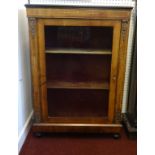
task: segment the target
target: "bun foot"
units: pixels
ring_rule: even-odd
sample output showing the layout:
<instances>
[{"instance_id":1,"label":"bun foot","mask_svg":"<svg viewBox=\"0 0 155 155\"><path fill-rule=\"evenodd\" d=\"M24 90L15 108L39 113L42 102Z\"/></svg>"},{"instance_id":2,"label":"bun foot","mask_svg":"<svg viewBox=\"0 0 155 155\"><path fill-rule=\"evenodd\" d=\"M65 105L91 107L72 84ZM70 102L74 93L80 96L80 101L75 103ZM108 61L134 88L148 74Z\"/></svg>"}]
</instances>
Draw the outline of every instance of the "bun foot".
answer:
<instances>
[{"instance_id":1,"label":"bun foot","mask_svg":"<svg viewBox=\"0 0 155 155\"><path fill-rule=\"evenodd\" d=\"M34 132L34 134L33 132L34 136L40 138L38 137L42 137L42 133L40 132Z\"/></svg>"},{"instance_id":2,"label":"bun foot","mask_svg":"<svg viewBox=\"0 0 155 155\"><path fill-rule=\"evenodd\" d=\"M114 139L119 139L120 138L120 134L119 133L115 133L113 136Z\"/></svg>"}]
</instances>

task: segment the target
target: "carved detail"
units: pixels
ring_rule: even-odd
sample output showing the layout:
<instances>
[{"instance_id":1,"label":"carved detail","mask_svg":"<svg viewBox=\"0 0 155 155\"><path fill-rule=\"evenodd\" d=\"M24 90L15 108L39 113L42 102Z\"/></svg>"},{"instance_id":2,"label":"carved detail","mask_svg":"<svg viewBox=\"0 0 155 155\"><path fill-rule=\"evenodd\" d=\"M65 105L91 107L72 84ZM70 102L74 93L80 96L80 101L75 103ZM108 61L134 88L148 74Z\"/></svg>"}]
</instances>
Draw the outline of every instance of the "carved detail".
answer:
<instances>
[{"instance_id":1,"label":"carved detail","mask_svg":"<svg viewBox=\"0 0 155 155\"><path fill-rule=\"evenodd\" d=\"M36 33L36 18L30 17L29 20L29 26L32 37L34 37Z\"/></svg>"},{"instance_id":2,"label":"carved detail","mask_svg":"<svg viewBox=\"0 0 155 155\"><path fill-rule=\"evenodd\" d=\"M115 120L117 122L121 122L122 120L122 116L121 111L116 111Z\"/></svg>"},{"instance_id":3,"label":"carved detail","mask_svg":"<svg viewBox=\"0 0 155 155\"><path fill-rule=\"evenodd\" d=\"M40 123L40 119L41 121L40 116L40 112L36 112L35 115L35 120L34 118L35 123Z\"/></svg>"},{"instance_id":4,"label":"carved detail","mask_svg":"<svg viewBox=\"0 0 155 155\"><path fill-rule=\"evenodd\" d=\"M34 110L34 119L33 119L33 122L35 122L35 123L40 123L41 122L41 109L40 109L40 104L37 104L37 105L33 104L35 110ZM33 92L33 102L38 102L35 99L39 95L34 95L34 92ZM33 90L34 91L34 90Z\"/></svg>"},{"instance_id":5,"label":"carved detail","mask_svg":"<svg viewBox=\"0 0 155 155\"><path fill-rule=\"evenodd\" d=\"M126 36L127 32L128 24L129 21L127 19L123 19L125 20L122 20L122 31L121 32L123 41L125 41Z\"/></svg>"}]
</instances>

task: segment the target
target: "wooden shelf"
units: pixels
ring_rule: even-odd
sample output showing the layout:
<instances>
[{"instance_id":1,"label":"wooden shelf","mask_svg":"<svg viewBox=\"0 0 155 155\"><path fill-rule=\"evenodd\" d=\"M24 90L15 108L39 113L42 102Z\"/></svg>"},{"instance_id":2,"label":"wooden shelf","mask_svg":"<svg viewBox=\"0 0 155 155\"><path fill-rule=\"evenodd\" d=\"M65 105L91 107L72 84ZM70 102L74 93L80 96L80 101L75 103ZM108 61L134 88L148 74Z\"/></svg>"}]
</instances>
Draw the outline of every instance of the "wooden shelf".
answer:
<instances>
[{"instance_id":1,"label":"wooden shelf","mask_svg":"<svg viewBox=\"0 0 155 155\"><path fill-rule=\"evenodd\" d=\"M104 89L108 90L109 88L109 83L107 82L80 82L66 81L68 82L64 81L49 81L51 82L47 82L47 88L51 88L62 89L60 88L69 89L101 89L106 90Z\"/></svg>"},{"instance_id":2,"label":"wooden shelf","mask_svg":"<svg viewBox=\"0 0 155 155\"><path fill-rule=\"evenodd\" d=\"M95 54L102 55L111 55L112 54L111 50L99 50L95 49L97 50L93 49L95 50L89 49L48 49L44 52L46 53L57 54L90 54L94 55L92 54L97 55Z\"/></svg>"}]
</instances>

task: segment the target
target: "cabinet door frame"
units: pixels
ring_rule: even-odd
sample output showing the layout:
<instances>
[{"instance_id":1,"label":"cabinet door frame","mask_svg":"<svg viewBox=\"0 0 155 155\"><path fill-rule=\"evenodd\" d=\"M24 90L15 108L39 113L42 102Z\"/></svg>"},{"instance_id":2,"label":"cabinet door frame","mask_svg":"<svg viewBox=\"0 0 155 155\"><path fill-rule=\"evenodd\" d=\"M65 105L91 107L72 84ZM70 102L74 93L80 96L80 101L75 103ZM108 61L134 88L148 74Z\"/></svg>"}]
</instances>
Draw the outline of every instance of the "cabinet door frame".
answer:
<instances>
[{"instance_id":1,"label":"cabinet door frame","mask_svg":"<svg viewBox=\"0 0 155 155\"><path fill-rule=\"evenodd\" d=\"M38 33L38 45L39 59L40 79L41 100L42 121L44 122L53 123L74 123L72 122L81 123L93 123L93 122L102 124L103 123L113 123L114 121L115 112L116 98L117 93L116 92L117 83L118 71L118 61L120 41L121 26L121 22L118 20L96 20L70 19L38 19L38 23L37 27ZM47 97L46 75L46 71L45 52L45 41L44 30L44 26L106 26L113 27L112 55L111 64L110 83L109 96L108 113L108 117L104 119L105 118L74 118L72 119L64 117L62 118L50 117L48 116Z\"/></svg>"}]
</instances>

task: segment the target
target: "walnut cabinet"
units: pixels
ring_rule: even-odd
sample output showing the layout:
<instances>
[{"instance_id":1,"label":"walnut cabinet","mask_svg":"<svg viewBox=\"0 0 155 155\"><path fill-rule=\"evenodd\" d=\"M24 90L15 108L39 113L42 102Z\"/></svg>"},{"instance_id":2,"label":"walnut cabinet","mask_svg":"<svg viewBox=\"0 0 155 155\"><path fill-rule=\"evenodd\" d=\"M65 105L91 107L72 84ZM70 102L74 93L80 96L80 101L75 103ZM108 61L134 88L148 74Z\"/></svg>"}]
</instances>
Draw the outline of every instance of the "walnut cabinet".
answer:
<instances>
[{"instance_id":1,"label":"walnut cabinet","mask_svg":"<svg viewBox=\"0 0 155 155\"><path fill-rule=\"evenodd\" d=\"M114 133L119 133L122 126L121 123L121 108L123 92L124 79L129 25L131 8L114 8L72 7L52 6L30 5L26 5L27 14L29 26L29 31L31 55L32 88L33 92L34 117L33 130L35 132L81 132Z\"/></svg>"}]
</instances>

